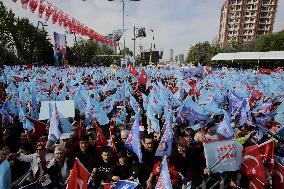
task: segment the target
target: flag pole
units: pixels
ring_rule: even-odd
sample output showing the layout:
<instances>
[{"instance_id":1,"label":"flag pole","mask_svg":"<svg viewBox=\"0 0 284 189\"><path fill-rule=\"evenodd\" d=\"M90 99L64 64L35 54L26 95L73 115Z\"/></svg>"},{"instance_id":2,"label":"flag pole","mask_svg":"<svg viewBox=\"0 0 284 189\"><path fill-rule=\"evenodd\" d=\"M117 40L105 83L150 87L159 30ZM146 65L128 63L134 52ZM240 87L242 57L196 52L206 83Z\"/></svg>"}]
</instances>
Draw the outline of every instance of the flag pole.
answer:
<instances>
[{"instance_id":1,"label":"flag pole","mask_svg":"<svg viewBox=\"0 0 284 189\"><path fill-rule=\"evenodd\" d=\"M135 50L136 46L135 48L136 44L135 46L136 39L135 32L136 28L134 25L133 35L134 33L133 37L134 45L133 56L135 61L135 53L136 55ZM135 66L134 63L133 61L133 66Z\"/></svg>"}]
</instances>

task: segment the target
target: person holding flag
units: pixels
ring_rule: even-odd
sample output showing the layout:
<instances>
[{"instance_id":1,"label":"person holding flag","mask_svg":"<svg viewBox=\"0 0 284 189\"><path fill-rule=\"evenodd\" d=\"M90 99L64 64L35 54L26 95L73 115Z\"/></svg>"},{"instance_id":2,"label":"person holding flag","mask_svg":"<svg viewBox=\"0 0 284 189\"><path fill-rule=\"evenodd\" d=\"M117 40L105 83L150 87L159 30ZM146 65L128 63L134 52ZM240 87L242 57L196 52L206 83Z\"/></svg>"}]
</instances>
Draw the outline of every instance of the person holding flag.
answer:
<instances>
[{"instance_id":1,"label":"person holding flag","mask_svg":"<svg viewBox=\"0 0 284 189\"><path fill-rule=\"evenodd\" d=\"M169 188L177 188L175 189L181 188L181 177L179 173L171 161L172 160L168 157L166 155L163 159L163 160L158 161L154 166L154 167L146 183L147 183L147 188L151 189L155 186L156 189Z\"/></svg>"}]
</instances>

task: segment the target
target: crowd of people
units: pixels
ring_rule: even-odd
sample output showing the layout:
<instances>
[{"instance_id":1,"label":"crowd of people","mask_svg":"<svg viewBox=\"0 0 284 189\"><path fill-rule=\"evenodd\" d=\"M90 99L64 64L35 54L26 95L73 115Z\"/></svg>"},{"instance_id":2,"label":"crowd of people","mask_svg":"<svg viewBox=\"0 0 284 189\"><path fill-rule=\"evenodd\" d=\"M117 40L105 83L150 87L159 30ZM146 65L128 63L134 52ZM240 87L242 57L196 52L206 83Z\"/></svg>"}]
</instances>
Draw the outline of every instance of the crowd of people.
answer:
<instances>
[{"instance_id":1,"label":"crowd of people","mask_svg":"<svg viewBox=\"0 0 284 189\"><path fill-rule=\"evenodd\" d=\"M19 188L32 183L34 187L51 188L67 188L71 173L75 168L74 164L78 160L88 172L87 188L109 188L122 180L128 180L138 184L137 188L190 188L194 189L241 188L284 188L284 182L278 183L283 177L284 140L282 130L284 106L283 100L284 90L284 72L279 69L267 73L260 70L238 70L226 68L216 69L201 66L196 68L146 67L134 68L131 64L130 68L98 68L66 67L62 68L48 67L27 67L19 66L0 68L0 112L1 116L0 139L0 161L3 165L7 159L11 172L11 188ZM42 101L65 101L74 100L74 117L66 118L58 112L55 104L51 107L49 119L38 121ZM259 150L251 159L257 159L257 166L246 157L251 151L264 146L268 151ZM216 144L216 149L224 154L214 159L207 144ZM225 159L232 159L237 168L230 168L220 164ZM229 142L230 145L220 149L219 142ZM230 153L235 146L240 146L241 152ZM169 174L170 182L166 182L165 173ZM235 156L241 156L241 161L235 160ZM165 161L168 169L163 172ZM245 159L248 164L253 164L252 168L245 164ZM218 163L218 171L215 169Z\"/></svg>"}]
</instances>

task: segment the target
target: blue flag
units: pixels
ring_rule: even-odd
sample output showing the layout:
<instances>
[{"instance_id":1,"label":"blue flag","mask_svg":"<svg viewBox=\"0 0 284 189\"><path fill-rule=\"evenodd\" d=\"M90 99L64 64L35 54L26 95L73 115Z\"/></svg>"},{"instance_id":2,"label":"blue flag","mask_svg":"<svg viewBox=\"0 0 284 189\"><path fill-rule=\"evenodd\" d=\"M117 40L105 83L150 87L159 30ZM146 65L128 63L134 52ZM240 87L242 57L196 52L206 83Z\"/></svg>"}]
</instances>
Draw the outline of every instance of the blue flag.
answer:
<instances>
[{"instance_id":1,"label":"blue flag","mask_svg":"<svg viewBox=\"0 0 284 189\"><path fill-rule=\"evenodd\" d=\"M120 110L118 115L116 119L116 123L117 125L124 124L126 119L126 109L124 105L123 108Z\"/></svg>"},{"instance_id":2,"label":"blue flag","mask_svg":"<svg viewBox=\"0 0 284 189\"><path fill-rule=\"evenodd\" d=\"M126 180L119 180L117 184L115 185L114 189L135 189L138 185L139 183Z\"/></svg>"},{"instance_id":3,"label":"blue flag","mask_svg":"<svg viewBox=\"0 0 284 189\"><path fill-rule=\"evenodd\" d=\"M233 137L234 133L233 129L231 125L230 120L227 120L229 119L225 116L223 121L219 123L216 127L217 127L216 132L221 135L225 137L225 138L229 138Z\"/></svg>"},{"instance_id":4,"label":"blue flag","mask_svg":"<svg viewBox=\"0 0 284 189\"><path fill-rule=\"evenodd\" d=\"M125 145L125 147L131 150L136 154L138 158L140 163L142 163L142 155L141 151L140 134L139 128L140 114L140 110L139 108L137 114L136 112L136 117L133 125L130 132L126 142Z\"/></svg>"},{"instance_id":5,"label":"blue flag","mask_svg":"<svg viewBox=\"0 0 284 189\"><path fill-rule=\"evenodd\" d=\"M50 124L48 138L48 143L47 141L48 147L52 147L61 136L63 134L63 130L60 123L59 117L59 113L57 109L56 102L53 106L53 110L51 119L50 120Z\"/></svg>"},{"instance_id":6,"label":"blue flag","mask_svg":"<svg viewBox=\"0 0 284 189\"><path fill-rule=\"evenodd\" d=\"M165 156L162 162L160 175L159 175L157 183L155 187L155 189L172 189L172 185L169 171L167 161Z\"/></svg>"},{"instance_id":7,"label":"blue flag","mask_svg":"<svg viewBox=\"0 0 284 189\"><path fill-rule=\"evenodd\" d=\"M155 154L155 156L170 156L172 151L173 136L172 121L172 113L169 107L169 112L167 118L166 116L165 126L165 130L162 137Z\"/></svg>"},{"instance_id":8,"label":"blue flag","mask_svg":"<svg viewBox=\"0 0 284 189\"><path fill-rule=\"evenodd\" d=\"M29 121L25 116L24 119L25 117L25 122L23 124L23 128L28 130L29 131L33 130L34 128L34 127L33 123Z\"/></svg>"},{"instance_id":9,"label":"blue flag","mask_svg":"<svg viewBox=\"0 0 284 189\"><path fill-rule=\"evenodd\" d=\"M275 112L278 114L274 117L275 121L279 123L283 126L284 126L284 115L283 117L284 113L284 102L282 102L278 108L277 108Z\"/></svg>"},{"instance_id":10,"label":"blue flag","mask_svg":"<svg viewBox=\"0 0 284 189\"><path fill-rule=\"evenodd\" d=\"M204 144L204 149L206 160L206 164L208 168L209 168L211 172L216 173L220 172L221 173L227 171L236 171L240 169L242 162L242 152L243 148L241 144L236 141L232 140L225 140L223 141L209 142Z\"/></svg>"},{"instance_id":11,"label":"blue flag","mask_svg":"<svg viewBox=\"0 0 284 189\"><path fill-rule=\"evenodd\" d=\"M4 161L0 164L0 188L3 189L7 189L11 188L11 174L10 165L8 161L6 160Z\"/></svg>"},{"instance_id":12,"label":"blue flag","mask_svg":"<svg viewBox=\"0 0 284 189\"><path fill-rule=\"evenodd\" d=\"M130 98L130 104L135 113L137 114L137 113L140 108L138 103L134 97L132 95Z\"/></svg>"}]
</instances>

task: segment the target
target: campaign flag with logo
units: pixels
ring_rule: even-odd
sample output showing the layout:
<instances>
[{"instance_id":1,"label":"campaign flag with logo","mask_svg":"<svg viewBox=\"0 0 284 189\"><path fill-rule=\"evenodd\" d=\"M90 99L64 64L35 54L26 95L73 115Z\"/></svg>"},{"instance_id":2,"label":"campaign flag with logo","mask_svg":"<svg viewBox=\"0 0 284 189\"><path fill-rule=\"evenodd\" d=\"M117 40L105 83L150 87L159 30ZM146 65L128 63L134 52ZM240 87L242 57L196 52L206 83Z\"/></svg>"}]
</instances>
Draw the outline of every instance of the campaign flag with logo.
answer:
<instances>
[{"instance_id":1,"label":"campaign flag with logo","mask_svg":"<svg viewBox=\"0 0 284 189\"><path fill-rule=\"evenodd\" d=\"M155 187L155 189L170 189L174 188L172 186L170 175L168 168L167 159L166 161L166 156L165 156L162 162L161 167L160 175L159 175L157 183Z\"/></svg>"},{"instance_id":2,"label":"campaign flag with logo","mask_svg":"<svg viewBox=\"0 0 284 189\"><path fill-rule=\"evenodd\" d=\"M9 162L6 160L4 161L0 164L0 188L6 189L11 188L11 171Z\"/></svg>"},{"instance_id":3,"label":"campaign flag with logo","mask_svg":"<svg viewBox=\"0 0 284 189\"><path fill-rule=\"evenodd\" d=\"M53 146L63 133L63 130L60 123L58 110L57 109L56 102L53 107L52 117L51 117L49 130L48 139L48 143L47 141L48 147L49 147Z\"/></svg>"},{"instance_id":4,"label":"campaign flag with logo","mask_svg":"<svg viewBox=\"0 0 284 189\"><path fill-rule=\"evenodd\" d=\"M230 121L227 116L224 116L224 120L217 125L216 128L217 126L216 132L221 135L225 137L225 138L229 138L233 137L234 133L234 131L231 125Z\"/></svg>"},{"instance_id":5,"label":"campaign flag with logo","mask_svg":"<svg viewBox=\"0 0 284 189\"><path fill-rule=\"evenodd\" d=\"M87 184L90 173L88 171L80 161L78 158L76 158L74 164L73 169L72 169L70 174L68 180L67 184L66 189L87 189Z\"/></svg>"},{"instance_id":6,"label":"campaign flag with logo","mask_svg":"<svg viewBox=\"0 0 284 189\"><path fill-rule=\"evenodd\" d=\"M265 174L265 170L261 157L261 155L259 147L257 145L253 145L245 148L243 154L243 160L241 169L241 173L248 177L249 179L251 178L255 178L264 184L268 184L268 181Z\"/></svg>"},{"instance_id":7,"label":"campaign flag with logo","mask_svg":"<svg viewBox=\"0 0 284 189\"><path fill-rule=\"evenodd\" d=\"M240 169L242 162L242 152L243 148L241 144L240 145L237 141L231 140L222 140L224 141L220 141L208 142L204 144L204 149L206 160L206 164L210 171L214 173L221 173L227 171L236 171Z\"/></svg>"},{"instance_id":8,"label":"campaign flag with logo","mask_svg":"<svg viewBox=\"0 0 284 189\"><path fill-rule=\"evenodd\" d=\"M169 105L168 110L168 116L166 117L165 126L165 130L159 144L155 154L155 156L170 156L172 151L173 136L172 121L172 113Z\"/></svg>"},{"instance_id":9,"label":"campaign flag with logo","mask_svg":"<svg viewBox=\"0 0 284 189\"><path fill-rule=\"evenodd\" d=\"M139 124L141 115L140 114L140 107L136 113L135 120L133 125L130 131L129 135L125 144L125 147L131 150L136 154L138 158L140 163L142 163L142 157L141 148L140 137Z\"/></svg>"},{"instance_id":10,"label":"campaign flag with logo","mask_svg":"<svg viewBox=\"0 0 284 189\"><path fill-rule=\"evenodd\" d=\"M132 95L130 98L130 105L136 114L137 114L140 108L139 104L138 103L134 97Z\"/></svg>"},{"instance_id":11,"label":"campaign flag with logo","mask_svg":"<svg viewBox=\"0 0 284 189\"><path fill-rule=\"evenodd\" d=\"M117 184L115 185L114 189L135 189L138 185L139 183L131 181L125 180L119 180Z\"/></svg>"},{"instance_id":12,"label":"campaign flag with logo","mask_svg":"<svg viewBox=\"0 0 284 189\"><path fill-rule=\"evenodd\" d=\"M275 161L274 169L273 172L274 174L272 176L272 188L279 189L284 189L284 166L280 163L277 161Z\"/></svg>"}]
</instances>

